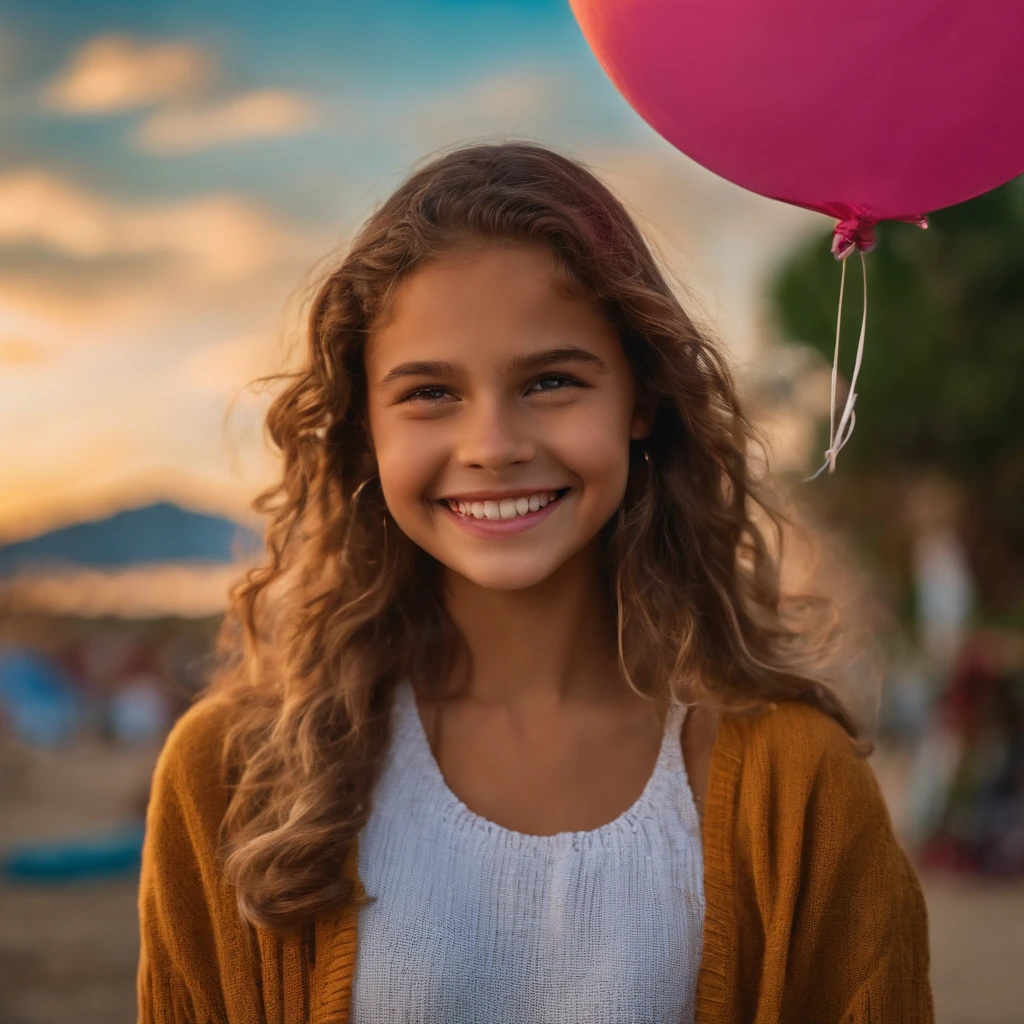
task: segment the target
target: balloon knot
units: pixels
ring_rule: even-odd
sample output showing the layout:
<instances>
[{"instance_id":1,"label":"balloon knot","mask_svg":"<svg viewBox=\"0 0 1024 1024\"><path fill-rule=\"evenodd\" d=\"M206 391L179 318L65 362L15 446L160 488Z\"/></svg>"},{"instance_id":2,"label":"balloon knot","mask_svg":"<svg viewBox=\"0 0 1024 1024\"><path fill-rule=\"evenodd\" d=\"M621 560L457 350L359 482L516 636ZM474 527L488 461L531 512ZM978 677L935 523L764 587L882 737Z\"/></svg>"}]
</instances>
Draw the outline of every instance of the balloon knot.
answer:
<instances>
[{"instance_id":1,"label":"balloon knot","mask_svg":"<svg viewBox=\"0 0 1024 1024\"><path fill-rule=\"evenodd\" d=\"M876 246L875 227L880 221L867 215L867 209L845 204L841 206L829 207L828 211L839 217L839 222L835 229L831 251L837 260L843 261L855 251L868 252ZM926 216L916 214L900 217L886 218L916 225L923 229L928 229L928 220ZM844 218L843 213L849 214Z\"/></svg>"},{"instance_id":2,"label":"balloon knot","mask_svg":"<svg viewBox=\"0 0 1024 1024\"><path fill-rule=\"evenodd\" d=\"M837 260L844 260L855 251L868 252L876 246L875 227L877 221L859 217L851 217L840 221L834 232L831 251Z\"/></svg>"}]
</instances>

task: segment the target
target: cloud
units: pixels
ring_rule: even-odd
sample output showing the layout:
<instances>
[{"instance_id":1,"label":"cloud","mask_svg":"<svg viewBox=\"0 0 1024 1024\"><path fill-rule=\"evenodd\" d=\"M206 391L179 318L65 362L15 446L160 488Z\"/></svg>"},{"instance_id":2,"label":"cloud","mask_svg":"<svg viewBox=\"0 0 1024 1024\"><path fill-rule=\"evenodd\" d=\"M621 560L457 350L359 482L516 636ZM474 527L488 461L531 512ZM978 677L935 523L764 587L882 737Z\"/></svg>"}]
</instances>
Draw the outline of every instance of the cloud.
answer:
<instances>
[{"instance_id":1,"label":"cloud","mask_svg":"<svg viewBox=\"0 0 1024 1024\"><path fill-rule=\"evenodd\" d=\"M201 311L210 304L198 302L204 296L216 297L217 290L188 279L160 261L118 260L87 263L60 259L32 259L15 255L0 261L0 334L30 339L44 345L56 355L70 347L91 346L130 331L144 337L175 308L193 304ZM28 322L29 327L3 329L6 321Z\"/></svg>"},{"instance_id":2,"label":"cloud","mask_svg":"<svg viewBox=\"0 0 1024 1024\"><path fill-rule=\"evenodd\" d=\"M296 234L250 201L237 196L220 194L197 198L175 203L136 208L123 212L121 239L127 251L165 250L177 254L192 272L215 282L239 280L249 277L271 266L285 256L294 253L298 239Z\"/></svg>"},{"instance_id":3,"label":"cloud","mask_svg":"<svg viewBox=\"0 0 1024 1024\"><path fill-rule=\"evenodd\" d=\"M244 506L268 478L270 466L260 430L266 400L241 391L252 378L279 367L274 343L286 304L314 260L331 242L331 235L299 228L241 196L221 193L155 202L127 201L87 189L63 175L39 167L0 173L0 431L20 439L4 456L0 502L0 533L30 533L48 524L79 518L97 502L146 501L171 496L196 506Z\"/></svg>"},{"instance_id":4,"label":"cloud","mask_svg":"<svg viewBox=\"0 0 1024 1024\"><path fill-rule=\"evenodd\" d=\"M405 128L430 149L457 140L478 136L509 133L522 134L540 129L561 118L576 104L579 98L570 76L554 71L523 70L516 69L492 73L469 85L463 85L412 103L401 120L406 122Z\"/></svg>"},{"instance_id":5,"label":"cloud","mask_svg":"<svg viewBox=\"0 0 1024 1024\"><path fill-rule=\"evenodd\" d=\"M235 281L251 276L295 252L299 236L254 203L233 194L214 194L164 203L122 203L87 191L46 169L23 169L0 174L0 246L34 246L83 260L122 257L163 256L173 261L178 272L214 284Z\"/></svg>"},{"instance_id":6,"label":"cloud","mask_svg":"<svg viewBox=\"0 0 1024 1024\"><path fill-rule=\"evenodd\" d=\"M106 114L120 112L193 95L210 81L215 73L213 59L203 48L188 42L148 42L125 35L111 34L96 37L82 44L72 56L69 62L44 89L41 98L46 106L65 114Z\"/></svg>"},{"instance_id":7,"label":"cloud","mask_svg":"<svg viewBox=\"0 0 1024 1024\"><path fill-rule=\"evenodd\" d=\"M18 367L34 367L47 364L53 355L43 346L33 339L17 336L0 337L0 366L6 369Z\"/></svg>"},{"instance_id":8,"label":"cloud","mask_svg":"<svg viewBox=\"0 0 1024 1024\"><path fill-rule=\"evenodd\" d=\"M57 350L54 326L50 318L25 312L5 303L0 290L0 374L9 380L21 375L23 383L42 383L40 371L49 368L56 358Z\"/></svg>"},{"instance_id":9,"label":"cloud","mask_svg":"<svg viewBox=\"0 0 1024 1024\"><path fill-rule=\"evenodd\" d=\"M96 256L110 249L112 243L112 223L110 214L102 203L48 171L29 169L0 175L0 244L33 243L78 256Z\"/></svg>"},{"instance_id":10,"label":"cloud","mask_svg":"<svg viewBox=\"0 0 1024 1024\"><path fill-rule=\"evenodd\" d=\"M282 90L261 90L230 97L207 105L164 109L152 113L139 127L134 139L140 148L154 153L173 154L188 153L211 147L257 138L277 137L298 134L311 128L317 120L311 101L302 95Z\"/></svg>"}]
</instances>

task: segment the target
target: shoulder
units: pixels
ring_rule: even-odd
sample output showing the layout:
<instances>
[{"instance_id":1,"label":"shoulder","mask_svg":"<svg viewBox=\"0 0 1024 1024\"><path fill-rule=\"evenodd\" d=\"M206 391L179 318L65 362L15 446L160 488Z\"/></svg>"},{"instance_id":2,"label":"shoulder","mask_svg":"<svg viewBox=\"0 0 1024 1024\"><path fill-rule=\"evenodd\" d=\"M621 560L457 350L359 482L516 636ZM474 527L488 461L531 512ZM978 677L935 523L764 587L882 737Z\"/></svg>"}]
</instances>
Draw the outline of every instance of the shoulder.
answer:
<instances>
[{"instance_id":1,"label":"shoulder","mask_svg":"<svg viewBox=\"0 0 1024 1024\"><path fill-rule=\"evenodd\" d=\"M819 709L800 702L790 701L771 705L751 713L724 716L720 726L722 742L733 756L749 764L751 768L785 772L791 776L815 772L823 766L847 765L851 769L866 763L854 740L837 721Z\"/></svg>"},{"instance_id":2,"label":"shoulder","mask_svg":"<svg viewBox=\"0 0 1024 1024\"><path fill-rule=\"evenodd\" d=\"M169 733L160 756L160 762L169 769L191 772L197 770L222 769L224 757L224 743L232 717L232 710L228 702L209 696L204 696L187 710L177 721Z\"/></svg>"},{"instance_id":3,"label":"shoulder","mask_svg":"<svg viewBox=\"0 0 1024 1024\"><path fill-rule=\"evenodd\" d=\"M887 813L871 766L854 741L838 722L818 709L799 702L781 702L751 714L725 715L719 729L719 740L715 755L718 773L733 784L732 789L740 802L736 809L757 816L764 815L776 820L790 816L811 825L810 819L827 820L844 830L870 819L887 819Z\"/></svg>"},{"instance_id":4,"label":"shoulder","mask_svg":"<svg viewBox=\"0 0 1024 1024\"><path fill-rule=\"evenodd\" d=\"M208 696L200 699L179 718L166 739L154 771L151 802L173 800L187 803L197 810L221 813L227 802L229 784L225 748L225 741L232 718L232 708L224 701Z\"/></svg>"}]
</instances>

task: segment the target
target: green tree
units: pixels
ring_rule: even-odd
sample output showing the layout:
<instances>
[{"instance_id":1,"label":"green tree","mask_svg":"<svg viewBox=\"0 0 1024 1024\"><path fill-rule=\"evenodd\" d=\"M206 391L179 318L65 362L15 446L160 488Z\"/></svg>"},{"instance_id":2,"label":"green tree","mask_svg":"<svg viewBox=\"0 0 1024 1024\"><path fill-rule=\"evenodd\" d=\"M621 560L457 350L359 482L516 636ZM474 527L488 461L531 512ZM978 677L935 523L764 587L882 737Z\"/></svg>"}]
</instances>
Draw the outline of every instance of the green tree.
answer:
<instances>
[{"instance_id":1,"label":"green tree","mask_svg":"<svg viewBox=\"0 0 1024 1024\"><path fill-rule=\"evenodd\" d=\"M882 495L899 496L901 482L924 475L942 475L962 486L967 500L964 530L979 579L983 613L1017 617L1024 611L1024 176L982 196L931 215L929 230L899 223L880 226L878 247L867 256L869 307L866 349L858 385L856 430L839 459L836 474L813 484L825 505L840 500L857 505L863 539L877 550L880 522L864 524L863 518L892 516L894 508L878 507ZM827 235L798 250L771 285L775 314L785 336L817 348L832 363L840 268L830 255ZM841 373L851 367L860 323L860 261L853 257L847 270Z\"/></svg>"}]
</instances>

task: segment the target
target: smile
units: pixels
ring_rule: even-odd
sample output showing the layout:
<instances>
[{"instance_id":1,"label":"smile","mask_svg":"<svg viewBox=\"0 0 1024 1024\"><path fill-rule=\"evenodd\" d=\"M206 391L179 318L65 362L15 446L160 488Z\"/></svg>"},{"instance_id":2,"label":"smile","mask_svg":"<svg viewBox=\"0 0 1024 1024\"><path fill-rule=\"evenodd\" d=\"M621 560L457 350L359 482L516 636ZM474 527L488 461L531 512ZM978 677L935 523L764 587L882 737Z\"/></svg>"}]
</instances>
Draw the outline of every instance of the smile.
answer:
<instances>
[{"instance_id":1,"label":"smile","mask_svg":"<svg viewBox=\"0 0 1024 1024\"><path fill-rule=\"evenodd\" d=\"M459 515L481 520L509 520L530 515L556 501L567 492L568 488L559 490L541 492L498 500L474 501L462 501L456 498L441 499L452 511Z\"/></svg>"},{"instance_id":2,"label":"smile","mask_svg":"<svg viewBox=\"0 0 1024 1024\"><path fill-rule=\"evenodd\" d=\"M570 487L554 491L542 492L494 501L477 501L467 502L456 499L441 499L437 503L446 515L460 527L471 535L484 537L511 536L529 530L552 514L562 503Z\"/></svg>"}]
</instances>

